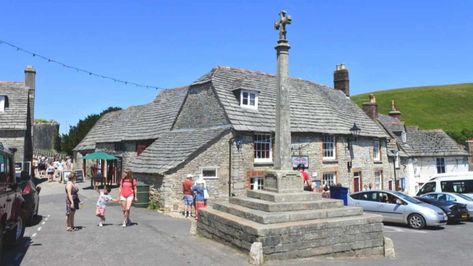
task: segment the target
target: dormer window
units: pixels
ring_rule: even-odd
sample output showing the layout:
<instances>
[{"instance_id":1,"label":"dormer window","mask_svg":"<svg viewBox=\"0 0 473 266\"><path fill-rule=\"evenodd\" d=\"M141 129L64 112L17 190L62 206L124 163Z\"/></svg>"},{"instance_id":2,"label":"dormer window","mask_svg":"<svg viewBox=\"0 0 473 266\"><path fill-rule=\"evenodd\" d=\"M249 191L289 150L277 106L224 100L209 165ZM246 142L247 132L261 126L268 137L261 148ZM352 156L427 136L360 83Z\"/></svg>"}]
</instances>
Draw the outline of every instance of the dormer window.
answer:
<instances>
[{"instance_id":1,"label":"dormer window","mask_svg":"<svg viewBox=\"0 0 473 266\"><path fill-rule=\"evenodd\" d=\"M0 95L0 112L4 112L5 110L8 106L8 97L3 95Z\"/></svg>"},{"instance_id":2,"label":"dormer window","mask_svg":"<svg viewBox=\"0 0 473 266\"><path fill-rule=\"evenodd\" d=\"M254 91L246 90L241 90L240 93L240 106L247 108L256 109L258 109L258 92Z\"/></svg>"}]
</instances>

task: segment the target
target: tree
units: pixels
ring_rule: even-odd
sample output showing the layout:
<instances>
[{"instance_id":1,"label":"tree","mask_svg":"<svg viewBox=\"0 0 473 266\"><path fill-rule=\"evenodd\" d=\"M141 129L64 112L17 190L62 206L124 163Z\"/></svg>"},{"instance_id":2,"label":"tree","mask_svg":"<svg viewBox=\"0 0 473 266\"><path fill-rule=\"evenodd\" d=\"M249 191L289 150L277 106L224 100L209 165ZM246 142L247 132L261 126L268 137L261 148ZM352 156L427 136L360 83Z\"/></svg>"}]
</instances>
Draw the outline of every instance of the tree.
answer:
<instances>
[{"instance_id":1,"label":"tree","mask_svg":"<svg viewBox=\"0 0 473 266\"><path fill-rule=\"evenodd\" d=\"M87 134L90 130L101 117L105 114L113 111L122 110L118 107L110 107L103 111L99 114L95 114L89 115L84 119L79 120L76 126L71 126L68 133L61 136L61 151L70 155L72 155L72 151L74 147L78 145Z\"/></svg>"}]
</instances>

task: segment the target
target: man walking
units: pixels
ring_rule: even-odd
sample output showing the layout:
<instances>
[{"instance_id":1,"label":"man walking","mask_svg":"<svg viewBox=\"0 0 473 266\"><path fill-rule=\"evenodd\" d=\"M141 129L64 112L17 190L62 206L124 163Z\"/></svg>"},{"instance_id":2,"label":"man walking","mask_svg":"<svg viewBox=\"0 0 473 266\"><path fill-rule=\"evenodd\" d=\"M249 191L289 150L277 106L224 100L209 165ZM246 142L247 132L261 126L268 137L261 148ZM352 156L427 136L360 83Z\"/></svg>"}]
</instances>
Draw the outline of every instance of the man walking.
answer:
<instances>
[{"instance_id":1,"label":"man walking","mask_svg":"<svg viewBox=\"0 0 473 266\"><path fill-rule=\"evenodd\" d=\"M185 208L185 212L184 214L186 218L190 216L192 216L192 208L194 199L193 196L192 185L193 187L192 178L193 176L190 174L188 174L186 179L182 182L183 197Z\"/></svg>"}]
</instances>

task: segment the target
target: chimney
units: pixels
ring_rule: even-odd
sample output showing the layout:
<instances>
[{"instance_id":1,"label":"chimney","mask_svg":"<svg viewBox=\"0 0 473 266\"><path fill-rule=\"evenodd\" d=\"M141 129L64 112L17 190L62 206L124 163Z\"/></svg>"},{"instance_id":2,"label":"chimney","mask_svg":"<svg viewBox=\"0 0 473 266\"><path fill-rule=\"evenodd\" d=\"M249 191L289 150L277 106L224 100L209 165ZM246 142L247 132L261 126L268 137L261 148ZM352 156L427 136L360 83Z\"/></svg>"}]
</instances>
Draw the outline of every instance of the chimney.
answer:
<instances>
[{"instance_id":1,"label":"chimney","mask_svg":"<svg viewBox=\"0 0 473 266\"><path fill-rule=\"evenodd\" d=\"M30 109L31 121L34 121L34 110L35 90L35 79L36 71L33 66L30 65L26 66L26 67L24 71L25 75L25 84L29 89L29 103Z\"/></svg>"},{"instance_id":2,"label":"chimney","mask_svg":"<svg viewBox=\"0 0 473 266\"><path fill-rule=\"evenodd\" d=\"M348 70L345 65L346 64L339 64L341 65L336 65L336 69L334 72L334 88L337 90L341 90L348 97L350 96L349 85L349 75Z\"/></svg>"},{"instance_id":3,"label":"chimney","mask_svg":"<svg viewBox=\"0 0 473 266\"><path fill-rule=\"evenodd\" d=\"M374 95L375 94L370 94L369 97L369 102L367 103L363 103L362 106L363 111L372 119L374 120L378 118L378 114L377 107L376 99Z\"/></svg>"},{"instance_id":4,"label":"chimney","mask_svg":"<svg viewBox=\"0 0 473 266\"><path fill-rule=\"evenodd\" d=\"M401 112L396 108L394 100L392 100L391 107L391 111L388 113L389 115L390 116L399 120L400 120Z\"/></svg>"}]
</instances>

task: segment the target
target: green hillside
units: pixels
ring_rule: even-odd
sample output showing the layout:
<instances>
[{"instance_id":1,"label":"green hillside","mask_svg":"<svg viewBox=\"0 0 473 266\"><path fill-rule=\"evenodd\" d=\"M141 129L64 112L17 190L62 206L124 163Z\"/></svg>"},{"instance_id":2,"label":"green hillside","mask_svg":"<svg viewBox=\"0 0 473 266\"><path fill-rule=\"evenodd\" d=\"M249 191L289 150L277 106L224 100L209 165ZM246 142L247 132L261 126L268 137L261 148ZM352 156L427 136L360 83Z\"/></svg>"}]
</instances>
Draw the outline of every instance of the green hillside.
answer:
<instances>
[{"instance_id":1,"label":"green hillside","mask_svg":"<svg viewBox=\"0 0 473 266\"><path fill-rule=\"evenodd\" d=\"M378 112L382 114L387 114L391 108L391 100L395 100L396 105L401 114L401 118L408 125L416 125L424 129L440 128L444 130L458 141L463 142L465 138L473 138L473 83L459 84L405 88L389 90L372 92L375 95L378 106ZM369 93L351 96L351 99L360 106L365 102L368 102L368 97Z\"/></svg>"}]
</instances>

